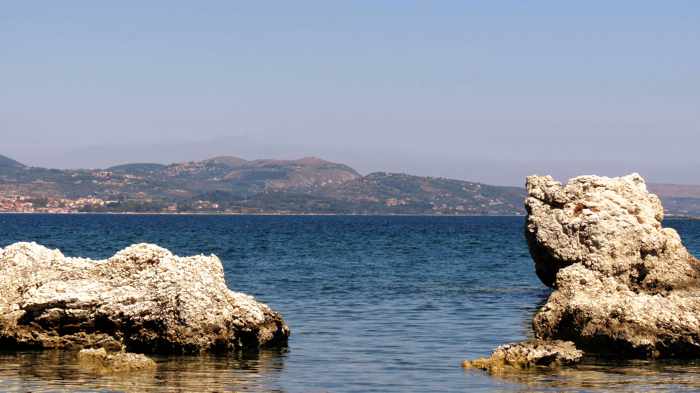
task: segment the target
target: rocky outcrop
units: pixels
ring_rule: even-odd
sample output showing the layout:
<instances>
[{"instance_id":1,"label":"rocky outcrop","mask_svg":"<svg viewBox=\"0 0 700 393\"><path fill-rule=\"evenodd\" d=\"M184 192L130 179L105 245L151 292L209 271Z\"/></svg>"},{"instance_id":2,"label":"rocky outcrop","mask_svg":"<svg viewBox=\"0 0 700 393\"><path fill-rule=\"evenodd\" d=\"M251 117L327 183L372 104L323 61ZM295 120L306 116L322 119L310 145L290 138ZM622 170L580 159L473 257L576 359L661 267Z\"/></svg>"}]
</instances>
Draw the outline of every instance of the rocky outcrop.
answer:
<instances>
[{"instance_id":1,"label":"rocky outcrop","mask_svg":"<svg viewBox=\"0 0 700 393\"><path fill-rule=\"evenodd\" d=\"M87 259L65 257L59 250L51 250L34 243L17 243L0 250L0 346L30 348L102 348L135 352L181 353L220 352L286 344L289 330L280 315L250 296L230 291L225 284L222 264L216 256L177 257L165 249L150 244L138 244L121 251L107 260L95 261Z\"/></svg>"},{"instance_id":2,"label":"rocky outcrop","mask_svg":"<svg viewBox=\"0 0 700 393\"><path fill-rule=\"evenodd\" d=\"M675 230L662 227L663 209L658 197L647 191L644 180L636 174L618 178L590 176L576 177L563 186L549 177L532 176L527 179L528 196L526 204L528 215L525 233L538 275L543 282L554 289L546 303L534 317L533 327L537 338L570 340L588 352L625 356L653 358L660 357L700 356L700 262L688 253Z\"/></svg>"},{"instance_id":3,"label":"rocky outcrop","mask_svg":"<svg viewBox=\"0 0 700 393\"><path fill-rule=\"evenodd\" d=\"M577 349L572 342L531 340L519 343L503 345L497 348L490 357L464 361L462 366L467 369L473 368L488 371L496 374L504 371L507 369L526 369L540 367L552 368L560 366L573 364L579 362L583 356L583 352Z\"/></svg>"},{"instance_id":4,"label":"rocky outcrop","mask_svg":"<svg viewBox=\"0 0 700 393\"><path fill-rule=\"evenodd\" d=\"M142 354L138 354L123 352L108 353L103 347L98 349L83 349L78 353L78 357L80 365L87 369L101 373L116 373L152 370L156 368L156 363L151 359Z\"/></svg>"}]
</instances>

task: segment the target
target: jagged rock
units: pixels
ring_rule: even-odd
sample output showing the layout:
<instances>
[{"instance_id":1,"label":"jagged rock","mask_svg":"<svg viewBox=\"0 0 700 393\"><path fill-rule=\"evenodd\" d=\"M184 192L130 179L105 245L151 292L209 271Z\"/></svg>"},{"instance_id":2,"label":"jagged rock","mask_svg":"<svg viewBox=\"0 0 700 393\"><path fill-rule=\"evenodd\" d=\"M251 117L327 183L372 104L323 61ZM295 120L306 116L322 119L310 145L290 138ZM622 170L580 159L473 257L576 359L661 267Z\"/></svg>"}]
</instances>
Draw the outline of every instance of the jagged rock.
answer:
<instances>
[{"instance_id":1,"label":"jagged rock","mask_svg":"<svg viewBox=\"0 0 700 393\"><path fill-rule=\"evenodd\" d=\"M526 369L536 367L556 367L562 365L570 365L579 362L583 356L583 352L577 349L574 343L565 341L551 341L532 340L524 342L504 345L496 348L490 357L463 361L463 368L473 368L485 370L495 374L503 371L507 368L520 369Z\"/></svg>"},{"instance_id":2,"label":"jagged rock","mask_svg":"<svg viewBox=\"0 0 700 393\"><path fill-rule=\"evenodd\" d=\"M151 359L142 354L138 354L123 352L108 353L103 347L98 349L83 349L78 354L79 362L82 366L101 373L115 373L135 371L151 370L156 368L156 363Z\"/></svg>"},{"instance_id":3,"label":"jagged rock","mask_svg":"<svg viewBox=\"0 0 700 393\"><path fill-rule=\"evenodd\" d=\"M525 233L538 275L545 284L555 288L547 302L534 317L533 326L537 338L570 340L586 351L624 356L653 357L700 356L700 262L686 250L675 230L662 227L663 209L658 197L648 192L644 181L637 173L619 178L588 176L576 177L563 186L549 177L530 176L527 180L528 197L526 203L528 215Z\"/></svg>"},{"instance_id":4,"label":"jagged rock","mask_svg":"<svg viewBox=\"0 0 700 393\"><path fill-rule=\"evenodd\" d=\"M179 257L156 245L140 244L126 248L107 260L95 261L89 259L64 257L62 253L33 243L17 243L0 250L0 347L55 348L103 348L136 352L180 352L227 351L285 344L290 331L280 315L250 296L230 291L225 284L222 264L216 256Z\"/></svg>"}]
</instances>

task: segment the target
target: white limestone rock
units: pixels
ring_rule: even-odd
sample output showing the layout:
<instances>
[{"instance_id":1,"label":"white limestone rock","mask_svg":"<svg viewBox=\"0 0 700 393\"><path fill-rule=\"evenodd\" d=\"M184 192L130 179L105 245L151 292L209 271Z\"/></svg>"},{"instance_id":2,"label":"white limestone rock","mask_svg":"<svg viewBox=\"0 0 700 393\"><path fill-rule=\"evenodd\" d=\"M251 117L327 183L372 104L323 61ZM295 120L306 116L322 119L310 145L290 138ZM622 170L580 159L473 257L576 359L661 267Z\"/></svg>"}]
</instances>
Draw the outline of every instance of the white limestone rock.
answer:
<instances>
[{"instance_id":1,"label":"white limestone rock","mask_svg":"<svg viewBox=\"0 0 700 393\"><path fill-rule=\"evenodd\" d=\"M534 317L533 325L537 338L570 340L586 351L636 357L675 357L700 356L700 262L687 251L675 230L662 227L663 208L658 197L648 192L644 180L637 174L616 178L589 176L576 177L563 186L548 176L528 176L526 207L528 214L525 232L538 276L545 284L555 288L547 302Z\"/></svg>"},{"instance_id":2,"label":"white limestone rock","mask_svg":"<svg viewBox=\"0 0 700 393\"><path fill-rule=\"evenodd\" d=\"M133 352L190 353L210 351L222 352L285 344L290 331L280 315L250 296L230 291L225 284L222 264L216 256L177 257L167 250L151 244L139 244L126 248L107 260L95 261L89 259L64 257L60 251L48 249L35 243L17 243L0 250L0 346L5 347L50 348L106 348L112 350L126 349Z\"/></svg>"}]
</instances>

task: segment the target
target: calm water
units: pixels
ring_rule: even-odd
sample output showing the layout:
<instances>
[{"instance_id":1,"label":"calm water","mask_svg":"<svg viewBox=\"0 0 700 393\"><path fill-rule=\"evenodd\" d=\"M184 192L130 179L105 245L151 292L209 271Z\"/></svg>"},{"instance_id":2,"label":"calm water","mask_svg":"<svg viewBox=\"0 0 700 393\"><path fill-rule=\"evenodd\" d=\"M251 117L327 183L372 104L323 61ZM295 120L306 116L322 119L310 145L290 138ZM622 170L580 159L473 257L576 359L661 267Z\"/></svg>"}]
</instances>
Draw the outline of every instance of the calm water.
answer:
<instances>
[{"instance_id":1,"label":"calm water","mask_svg":"<svg viewBox=\"0 0 700 393\"><path fill-rule=\"evenodd\" d=\"M497 345L529 337L531 315L549 293L536 279L522 234L523 219L515 217L246 217L202 216L0 215L0 247L18 241L35 241L52 248L60 248L66 255L105 258L135 242L153 242L182 255L214 253L222 259L230 289L250 293L282 312L292 330L289 349L225 357L159 357L156 372L119 377L99 376L78 369L73 353L47 351L17 353L0 351L0 391L108 390L113 391L247 391L312 392L463 391L649 391L700 390L700 363L647 362L607 363L588 361L576 369L493 377L459 368L463 359L486 355ZM700 221L676 220L666 224L677 228L692 251L700 252Z\"/></svg>"}]
</instances>

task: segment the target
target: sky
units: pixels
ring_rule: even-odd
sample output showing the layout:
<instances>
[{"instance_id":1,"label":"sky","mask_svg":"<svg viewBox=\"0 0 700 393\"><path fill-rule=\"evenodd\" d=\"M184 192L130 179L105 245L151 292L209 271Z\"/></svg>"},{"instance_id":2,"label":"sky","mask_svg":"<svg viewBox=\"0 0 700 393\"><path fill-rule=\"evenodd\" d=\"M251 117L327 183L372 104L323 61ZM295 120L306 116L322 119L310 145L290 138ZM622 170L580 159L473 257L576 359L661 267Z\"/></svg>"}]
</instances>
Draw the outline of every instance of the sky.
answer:
<instances>
[{"instance_id":1,"label":"sky","mask_svg":"<svg viewBox=\"0 0 700 393\"><path fill-rule=\"evenodd\" d=\"M248 159L318 157L351 165L362 173L385 171L447 177L505 185L521 185L528 174L550 174L560 179L582 174L619 175L635 171L655 182L700 184L700 1L413 1L408 0L308 1L38 1L4 2L0 16L0 153L29 165L64 168L97 168L128 162L181 162L228 154Z\"/></svg>"}]
</instances>

